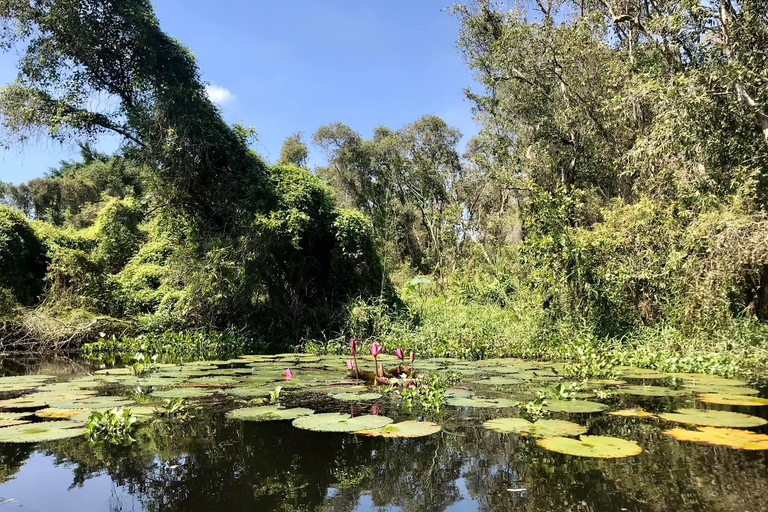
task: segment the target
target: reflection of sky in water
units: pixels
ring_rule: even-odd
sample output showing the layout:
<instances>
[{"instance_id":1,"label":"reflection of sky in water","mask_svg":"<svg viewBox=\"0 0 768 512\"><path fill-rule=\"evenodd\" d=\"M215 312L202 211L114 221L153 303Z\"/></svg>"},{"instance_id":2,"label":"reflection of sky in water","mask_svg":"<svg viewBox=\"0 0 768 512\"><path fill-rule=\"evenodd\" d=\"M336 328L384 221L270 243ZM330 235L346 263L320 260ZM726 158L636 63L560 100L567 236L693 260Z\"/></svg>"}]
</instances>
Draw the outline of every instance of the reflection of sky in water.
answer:
<instances>
[{"instance_id":1,"label":"reflection of sky in water","mask_svg":"<svg viewBox=\"0 0 768 512\"><path fill-rule=\"evenodd\" d=\"M82 487L71 487L73 483L73 475L71 466L67 465L54 466L54 457L37 452L29 458L21 469L11 480L0 486L0 496L4 501L0 506L1 511L10 511L16 509L26 512L68 511L77 512L101 512L114 510L131 511L144 511L142 505L121 487L116 485L108 475L104 474L86 480Z\"/></svg>"}]
</instances>

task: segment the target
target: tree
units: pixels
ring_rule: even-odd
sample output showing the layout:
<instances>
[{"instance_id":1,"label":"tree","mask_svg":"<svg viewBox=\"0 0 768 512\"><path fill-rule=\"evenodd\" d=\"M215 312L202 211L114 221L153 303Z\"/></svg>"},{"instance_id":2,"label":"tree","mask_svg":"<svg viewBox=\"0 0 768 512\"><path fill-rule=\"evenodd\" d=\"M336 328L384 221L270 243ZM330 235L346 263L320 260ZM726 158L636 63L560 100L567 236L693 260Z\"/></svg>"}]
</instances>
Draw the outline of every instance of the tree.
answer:
<instances>
[{"instance_id":1,"label":"tree","mask_svg":"<svg viewBox=\"0 0 768 512\"><path fill-rule=\"evenodd\" d=\"M281 148L281 153L278 161L278 165L291 165L303 168L307 166L308 152L308 147L302 140L302 134L298 132L285 139Z\"/></svg>"}]
</instances>

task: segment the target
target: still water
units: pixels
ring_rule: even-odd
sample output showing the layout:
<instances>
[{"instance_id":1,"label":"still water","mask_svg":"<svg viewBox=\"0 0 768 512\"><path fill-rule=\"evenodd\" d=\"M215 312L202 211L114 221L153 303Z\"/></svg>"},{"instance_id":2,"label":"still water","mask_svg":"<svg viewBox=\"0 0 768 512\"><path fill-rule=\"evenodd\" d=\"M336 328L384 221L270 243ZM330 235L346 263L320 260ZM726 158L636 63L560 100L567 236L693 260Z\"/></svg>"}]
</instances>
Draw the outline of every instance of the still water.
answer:
<instances>
[{"instance_id":1,"label":"still water","mask_svg":"<svg viewBox=\"0 0 768 512\"><path fill-rule=\"evenodd\" d=\"M639 455L618 459L590 459L545 451L533 438L488 431L481 424L487 419L513 415L508 411L448 407L437 420L444 429L433 436L411 439L391 439L298 430L289 421L249 422L228 420L224 415L235 403L231 398L200 400L189 419L145 421L137 427L135 444L125 447L108 445L91 448L82 437L42 443L2 443L0 447L0 510L47 511L279 511L334 512L401 511L405 512L598 511L768 511L768 451L749 451L677 441L661 433L672 425L657 419L616 417L605 414L552 414L553 418L573 420L589 428L589 434L613 436L635 441L644 449ZM389 397L367 404L337 402L317 393L285 393L285 406L311 407L317 411L366 414L376 405L395 420L404 418ZM612 409L640 406L649 411L666 411L690 403L686 397L644 397L617 395L606 401ZM56 368L60 378L87 373L87 365L66 363L67 369ZM766 417L768 407L716 407ZM766 426L749 430L768 434ZM51 373L51 363L45 368L36 370Z\"/></svg>"}]
</instances>

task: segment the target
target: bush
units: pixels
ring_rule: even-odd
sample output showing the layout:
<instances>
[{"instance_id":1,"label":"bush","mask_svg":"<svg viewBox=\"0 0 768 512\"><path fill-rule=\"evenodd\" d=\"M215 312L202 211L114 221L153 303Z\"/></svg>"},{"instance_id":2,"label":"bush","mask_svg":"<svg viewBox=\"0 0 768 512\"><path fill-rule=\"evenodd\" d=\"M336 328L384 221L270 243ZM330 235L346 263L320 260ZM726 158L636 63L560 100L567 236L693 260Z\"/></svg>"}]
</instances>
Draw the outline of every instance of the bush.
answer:
<instances>
[{"instance_id":1,"label":"bush","mask_svg":"<svg viewBox=\"0 0 768 512\"><path fill-rule=\"evenodd\" d=\"M34 305L43 291L45 274L48 262L45 248L25 217L21 214L5 206L0 205L0 287L10 290L16 300L24 305Z\"/></svg>"}]
</instances>

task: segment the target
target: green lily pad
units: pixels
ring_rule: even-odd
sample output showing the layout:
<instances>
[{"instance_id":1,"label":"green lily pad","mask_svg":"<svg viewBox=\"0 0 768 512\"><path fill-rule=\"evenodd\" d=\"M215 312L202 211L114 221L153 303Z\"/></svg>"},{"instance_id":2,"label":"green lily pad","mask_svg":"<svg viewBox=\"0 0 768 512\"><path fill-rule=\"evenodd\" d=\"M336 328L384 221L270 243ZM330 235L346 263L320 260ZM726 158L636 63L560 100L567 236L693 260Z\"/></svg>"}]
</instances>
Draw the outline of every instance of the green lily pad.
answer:
<instances>
[{"instance_id":1,"label":"green lily pad","mask_svg":"<svg viewBox=\"0 0 768 512\"><path fill-rule=\"evenodd\" d=\"M655 380L668 378L671 374L656 371L656 370L636 368L632 367L625 367L620 369L621 371L621 377L626 378L638 379Z\"/></svg>"},{"instance_id":2,"label":"green lily pad","mask_svg":"<svg viewBox=\"0 0 768 512\"><path fill-rule=\"evenodd\" d=\"M726 427L745 428L761 426L768 423L765 419L758 417L745 414L727 411L713 410L689 409L682 409L672 413L666 413L658 415L664 419L670 421L694 425L700 425L714 427Z\"/></svg>"},{"instance_id":3,"label":"green lily pad","mask_svg":"<svg viewBox=\"0 0 768 512\"><path fill-rule=\"evenodd\" d=\"M16 420L27 417L31 414L27 412L17 413L4 411L0 413L0 420Z\"/></svg>"},{"instance_id":4,"label":"green lily pad","mask_svg":"<svg viewBox=\"0 0 768 512\"><path fill-rule=\"evenodd\" d=\"M269 388L258 387L252 386L245 386L241 387L237 387L231 388L224 390L224 393L228 395L244 398L251 398L264 397L269 396L273 389Z\"/></svg>"},{"instance_id":5,"label":"green lily pad","mask_svg":"<svg viewBox=\"0 0 768 512\"><path fill-rule=\"evenodd\" d=\"M746 386L747 382L737 379L726 378L714 375L707 374L687 373L682 373L678 374L671 374L672 377L682 379L686 385L696 384L716 386L728 386L737 387Z\"/></svg>"},{"instance_id":6,"label":"green lily pad","mask_svg":"<svg viewBox=\"0 0 768 512\"><path fill-rule=\"evenodd\" d=\"M535 437L578 436L587 432L587 428L575 423L561 420L552 420L544 419L533 423L522 418L499 418L484 422L484 426L486 429L502 433L515 433L525 436L530 435Z\"/></svg>"},{"instance_id":7,"label":"green lily pad","mask_svg":"<svg viewBox=\"0 0 768 512\"><path fill-rule=\"evenodd\" d=\"M685 390L676 390L671 388L658 386L640 386L635 385L631 386L622 387L616 390L616 393L621 394L626 394L635 396L656 397L670 397L683 396L690 393Z\"/></svg>"},{"instance_id":8,"label":"green lily pad","mask_svg":"<svg viewBox=\"0 0 768 512\"><path fill-rule=\"evenodd\" d=\"M486 379L478 380L473 381L473 384L481 385L498 386L517 385L526 382L526 379L519 378L503 377L491 377Z\"/></svg>"},{"instance_id":9,"label":"green lily pad","mask_svg":"<svg viewBox=\"0 0 768 512\"><path fill-rule=\"evenodd\" d=\"M693 431L684 429L672 429L662 432L666 435L678 440L710 445L723 446L735 449L752 450L768 450L768 435L755 433L750 431L736 429L707 427L699 427L697 431Z\"/></svg>"},{"instance_id":10,"label":"green lily pad","mask_svg":"<svg viewBox=\"0 0 768 512\"><path fill-rule=\"evenodd\" d=\"M226 414L227 419L232 419L250 421L265 421L292 420L301 417L313 415L315 411L305 408L284 408L277 406L259 406L257 407L251 407L234 410Z\"/></svg>"},{"instance_id":11,"label":"green lily pad","mask_svg":"<svg viewBox=\"0 0 768 512\"><path fill-rule=\"evenodd\" d=\"M590 379L588 382L589 385L600 386L622 386L627 384L627 382L622 380L610 379Z\"/></svg>"},{"instance_id":12,"label":"green lily pad","mask_svg":"<svg viewBox=\"0 0 768 512\"><path fill-rule=\"evenodd\" d=\"M452 396L445 400L446 404L456 407L489 408L508 408L515 407L518 403L517 401L509 399L497 399L473 397Z\"/></svg>"},{"instance_id":13,"label":"green lily pad","mask_svg":"<svg viewBox=\"0 0 768 512\"><path fill-rule=\"evenodd\" d=\"M75 400L69 400L57 402L53 402L49 405L54 408L67 409L106 409L120 407L126 408L134 403L134 402L126 398L117 396L99 396L85 399Z\"/></svg>"},{"instance_id":14,"label":"green lily pad","mask_svg":"<svg viewBox=\"0 0 768 512\"><path fill-rule=\"evenodd\" d=\"M576 413L594 413L601 412L609 408L606 405L599 403L581 400L548 400L544 406L544 409L553 412Z\"/></svg>"},{"instance_id":15,"label":"green lily pad","mask_svg":"<svg viewBox=\"0 0 768 512\"><path fill-rule=\"evenodd\" d=\"M379 429L353 431L353 434L375 437L396 438L410 438L423 437L431 435L441 431L441 427L434 422L416 421L411 420L391 424Z\"/></svg>"},{"instance_id":16,"label":"green lily pad","mask_svg":"<svg viewBox=\"0 0 768 512\"><path fill-rule=\"evenodd\" d=\"M0 401L0 409L29 409L42 408L47 406L48 402L45 397L36 396L34 395L28 395L12 399L4 400Z\"/></svg>"},{"instance_id":17,"label":"green lily pad","mask_svg":"<svg viewBox=\"0 0 768 512\"><path fill-rule=\"evenodd\" d=\"M581 457L602 458L622 458L636 455L642 452L642 448L637 443L617 438L604 436L581 436L580 440L564 437L554 437L541 439L537 441L538 445L550 451Z\"/></svg>"},{"instance_id":18,"label":"green lily pad","mask_svg":"<svg viewBox=\"0 0 768 512\"><path fill-rule=\"evenodd\" d=\"M90 412L92 411L88 408L78 409L52 408L48 408L40 409L35 412L35 416L45 419L69 419L85 411Z\"/></svg>"},{"instance_id":19,"label":"green lily pad","mask_svg":"<svg viewBox=\"0 0 768 512\"><path fill-rule=\"evenodd\" d=\"M688 384L684 382L683 388L693 392L713 394L713 393L733 395L742 395L746 396L751 395L758 395L760 392L756 389L746 387L734 386L718 386L707 384Z\"/></svg>"},{"instance_id":20,"label":"green lily pad","mask_svg":"<svg viewBox=\"0 0 768 512\"><path fill-rule=\"evenodd\" d=\"M13 426L0 429L0 443L32 443L63 439L75 437L83 435L83 424L68 420L50 421Z\"/></svg>"},{"instance_id":21,"label":"green lily pad","mask_svg":"<svg viewBox=\"0 0 768 512\"><path fill-rule=\"evenodd\" d=\"M332 398L343 401L368 401L380 399L382 396L381 394L373 392L363 393L347 392L343 392L330 395Z\"/></svg>"},{"instance_id":22,"label":"green lily pad","mask_svg":"<svg viewBox=\"0 0 768 512\"><path fill-rule=\"evenodd\" d=\"M31 422L28 420L14 419L0 419L0 428L12 427L13 426L27 424Z\"/></svg>"},{"instance_id":23,"label":"green lily pad","mask_svg":"<svg viewBox=\"0 0 768 512\"><path fill-rule=\"evenodd\" d=\"M154 391L151 396L159 398L196 398L212 396L212 392L210 389L197 387L180 387L161 391Z\"/></svg>"},{"instance_id":24,"label":"green lily pad","mask_svg":"<svg viewBox=\"0 0 768 512\"><path fill-rule=\"evenodd\" d=\"M726 405L737 406L744 406L748 407L753 406L763 406L768 405L768 399L750 396L726 394L713 393L711 394L703 394L697 397L697 399L703 402Z\"/></svg>"},{"instance_id":25,"label":"green lily pad","mask_svg":"<svg viewBox=\"0 0 768 512\"><path fill-rule=\"evenodd\" d=\"M324 413L298 418L293 421L293 426L302 429L323 432L351 432L363 430L370 430L382 428L392 423L392 419L382 416L368 415L364 415L356 417L351 417L347 414L329 413Z\"/></svg>"}]
</instances>

